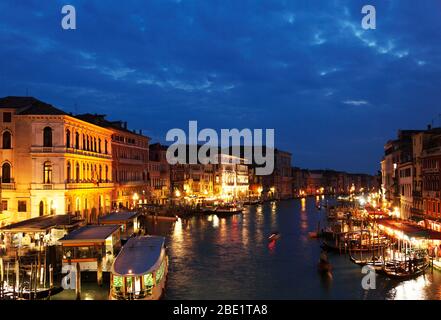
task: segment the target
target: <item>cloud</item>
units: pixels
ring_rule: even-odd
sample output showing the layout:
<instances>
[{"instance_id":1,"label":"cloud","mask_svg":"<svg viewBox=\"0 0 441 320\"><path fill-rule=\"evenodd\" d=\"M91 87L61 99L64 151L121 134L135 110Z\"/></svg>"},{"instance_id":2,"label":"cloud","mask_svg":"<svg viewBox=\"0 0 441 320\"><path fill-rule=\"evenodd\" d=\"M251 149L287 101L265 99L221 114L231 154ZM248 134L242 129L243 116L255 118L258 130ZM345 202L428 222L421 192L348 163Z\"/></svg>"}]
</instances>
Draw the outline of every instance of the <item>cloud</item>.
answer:
<instances>
[{"instance_id":1,"label":"cloud","mask_svg":"<svg viewBox=\"0 0 441 320\"><path fill-rule=\"evenodd\" d=\"M348 105L359 106L368 105L369 103L368 101L364 100L345 100L347 101L343 101L343 103Z\"/></svg>"}]
</instances>

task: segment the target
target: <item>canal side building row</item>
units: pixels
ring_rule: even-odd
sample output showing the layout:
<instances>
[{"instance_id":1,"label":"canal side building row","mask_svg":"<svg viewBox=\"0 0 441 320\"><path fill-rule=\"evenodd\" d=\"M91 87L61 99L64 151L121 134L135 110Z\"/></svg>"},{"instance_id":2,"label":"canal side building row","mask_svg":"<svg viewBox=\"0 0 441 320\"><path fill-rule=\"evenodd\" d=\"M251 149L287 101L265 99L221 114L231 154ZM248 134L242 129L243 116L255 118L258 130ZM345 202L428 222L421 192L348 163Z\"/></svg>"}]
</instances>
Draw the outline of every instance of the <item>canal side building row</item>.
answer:
<instances>
[{"instance_id":1,"label":"canal side building row","mask_svg":"<svg viewBox=\"0 0 441 320\"><path fill-rule=\"evenodd\" d=\"M441 187L440 183L441 175L441 128L433 128L430 126L425 130L399 130L397 139L388 141L384 147L385 151L383 159L381 163L382 181L382 191L385 199L393 206L394 206L402 219L411 219L429 228L439 231L441 230Z\"/></svg>"},{"instance_id":2,"label":"canal side building row","mask_svg":"<svg viewBox=\"0 0 441 320\"><path fill-rule=\"evenodd\" d=\"M275 165L272 174L265 176L256 176L256 166L245 163L244 159L220 152L219 157L229 157L229 161L218 164L185 164L169 165L166 158L167 147L160 144L150 144L150 138L137 131L128 130L127 122L109 120L103 115L89 113L73 115L51 105L31 97L6 97L0 99L0 141L1 151L0 226L39 216L70 213L79 216L89 223L97 222L99 216L120 208L130 208L139 203L167 204L183 198L221 198L226 200L258 198L263 199L287 199L299 196L345 192L355 185L357 192L364 188L370 188L369 175L352 175L327 171L314 171L292 168L292 153L274 149Z\"/></svg>"}]
</instances>

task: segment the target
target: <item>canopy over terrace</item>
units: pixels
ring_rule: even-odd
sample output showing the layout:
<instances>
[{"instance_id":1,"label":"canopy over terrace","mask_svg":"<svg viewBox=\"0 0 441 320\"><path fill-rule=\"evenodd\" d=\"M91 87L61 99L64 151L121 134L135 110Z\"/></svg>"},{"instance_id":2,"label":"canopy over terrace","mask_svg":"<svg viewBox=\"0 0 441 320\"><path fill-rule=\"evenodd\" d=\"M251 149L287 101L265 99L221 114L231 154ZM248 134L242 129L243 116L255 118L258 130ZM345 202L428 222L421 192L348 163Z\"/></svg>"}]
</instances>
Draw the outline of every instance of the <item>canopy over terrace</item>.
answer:
<instances>
[{"instance_id":1,"label":"canopy over terrace","mask_svg":"<svg viewBox=\"0 0 441 320\"><path fill-rule=\"evenodd\" d=\"M388 234L393 235L403 240L409 240L413 239L420 240L441 240L441 232L439 232L421 227L421 226L404 221L387 219L385 219L377 222L380 227L385 230Z\"/></svg>"},{"instance_id":2,"label":"canopy over terrace","mask_svg":"<svg viewBox=\"0 0 441 320\"><path fill-rule=\"evenodd\" d=\"M63 252L63 265L74 263L80 263L81 270L94 271L98 271L100 265L103 271L110 271L114 256L119 250L121 245L120 238L120 225L87 225L68 234L58 241L62 242Z\"/></svg>"},{"instance_id":3,"label":"canopy over terrace","mask_svg":"<svg viewBox=\"0 0 441 320\"><path fill-rule=\"evenodd\" d=\"M88 242L95 243L93 242L101 243L110 237L110 236L118 231L119 227L118 225L114 225L98 226L87 225L68 234L59 240L63 243L63 245L79 243Z\"/></svg>"},{"instance_id":4,"label":"canopy over terrace","mask_svg":"<svg viewBox=\"0 0 441 320\"><path fill-rule=\"evenodd\" d=\"M104 216L100 217L99 220L100 224L126 224L136 219L140 214L139 212L134 212L126 211L124 212L114 212Z\"/></svg>"},{"instance_id":5,"label":"canopy over terrace","mask_svg":"<svg viewBox=\"0 0 441 320\"><path fill-rule=\"evenodd\" d=\"M51 216L46 216L38 217L22 221L8 225L4 227L0 228L0 232L9 233L17 233L21 232L26 233L34 233L45 232L49 231L54 228L72 229L80 225L84 221L72 215L53 215Z\"/></svg>"},{"instance_id":6,"label":"canopy over terrace","mask_svg":"<svg viewBox=\"0 0 441 320\"><path fill-rule=\"evenodd\" d=\"M99 222L102 225L121 225L122 237L125 238L129 237L133 233L137 233L140 227L138 220L140 213L138 212L125 211L121 212L114 212L104 216L100 217Z\"/></svg>"}]
</instances>

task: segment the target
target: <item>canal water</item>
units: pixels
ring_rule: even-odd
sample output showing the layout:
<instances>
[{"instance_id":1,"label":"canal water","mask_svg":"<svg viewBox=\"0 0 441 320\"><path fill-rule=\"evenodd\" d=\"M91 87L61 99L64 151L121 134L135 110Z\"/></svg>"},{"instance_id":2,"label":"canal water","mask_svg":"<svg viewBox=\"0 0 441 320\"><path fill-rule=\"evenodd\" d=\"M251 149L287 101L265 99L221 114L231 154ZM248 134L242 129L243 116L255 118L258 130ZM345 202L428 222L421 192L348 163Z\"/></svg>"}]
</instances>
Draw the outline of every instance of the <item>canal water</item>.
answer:
<instances>
[{"instance_id":1,"label":"canal water","mask_svg":"<svg viewBox=\"0 0 441 320\"><path fill-rule=\"evenodd\" d=\"M333 267L332 277L323 277L316 271L320 253L320 240L310 239L308 233L324 226L325 212L316 208L317 198L308 198L303 200L288 200L247 207L243 214L227 218L219 218L215 215L181 220L175 223L159 222L149 225L149 233L166 236L170 261L170 268L165 299L441 299L441 272L429 270L426 274L414 280L399 282L387 279L379 274L376 278L376 290L363 290L361 283L364 276L360 267L352 263L346 255L328 254ZM84 299L106 299L108 290L108 284L99 289L94 283L84 283L82 287ZM56 299L74 299L74 291L65 291L54 297ZM282 236L277 242L270 244L267 237L274 231L278 231ZM322 203L333 201L329 199L317 199Z\"/></svg>"}]
</instances>

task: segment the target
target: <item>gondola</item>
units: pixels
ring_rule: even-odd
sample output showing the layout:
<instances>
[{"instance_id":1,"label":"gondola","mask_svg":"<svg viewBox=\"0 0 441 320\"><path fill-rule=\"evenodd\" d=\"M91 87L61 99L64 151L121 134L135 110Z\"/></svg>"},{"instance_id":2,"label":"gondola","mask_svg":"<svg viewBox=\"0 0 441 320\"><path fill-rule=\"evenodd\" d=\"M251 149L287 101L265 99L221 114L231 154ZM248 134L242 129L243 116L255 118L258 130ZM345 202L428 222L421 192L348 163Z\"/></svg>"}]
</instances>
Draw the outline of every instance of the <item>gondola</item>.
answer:
<instances>
[{"instance_id":1,"label":"gondola","mask_svg":"<svg viewBox=\"0 0 441 320\"><path fill-rule=\"evenodd\" d=\"M383 268L384 264L382 260L380 259L357 259L350 255L350 260L354 263L360 266L363 266L368 265L372 267L376 270L380 270Z\"/></svg>"},{"instance_id":2,"label":"gondola","mask_svg":"<svg viewBox=\"0 0 441 320\"><path fill-rule=\"evenodd\" d=\"M392 279L401 280L405 280L415 278L425 273L426 270L429 266L429 259L416 259L414 260L410 260L405 262L401 261L396 263L391 262L386 264L382 269L383 274ZM410 269L409 265L410 263L415 263Z\"/></svg>"},{"instance_id":3,"label":"gondola","mask_svg":"<svg viewBox=\"0 0 441 320\"><path fill-rule=\"evenodd\" d=\"M215 212L217 216L222 217L226 217L242 213L244 208L232 205L227 205L225 206L221 206L216 208Z\"/></svg>"}]
</instances>

